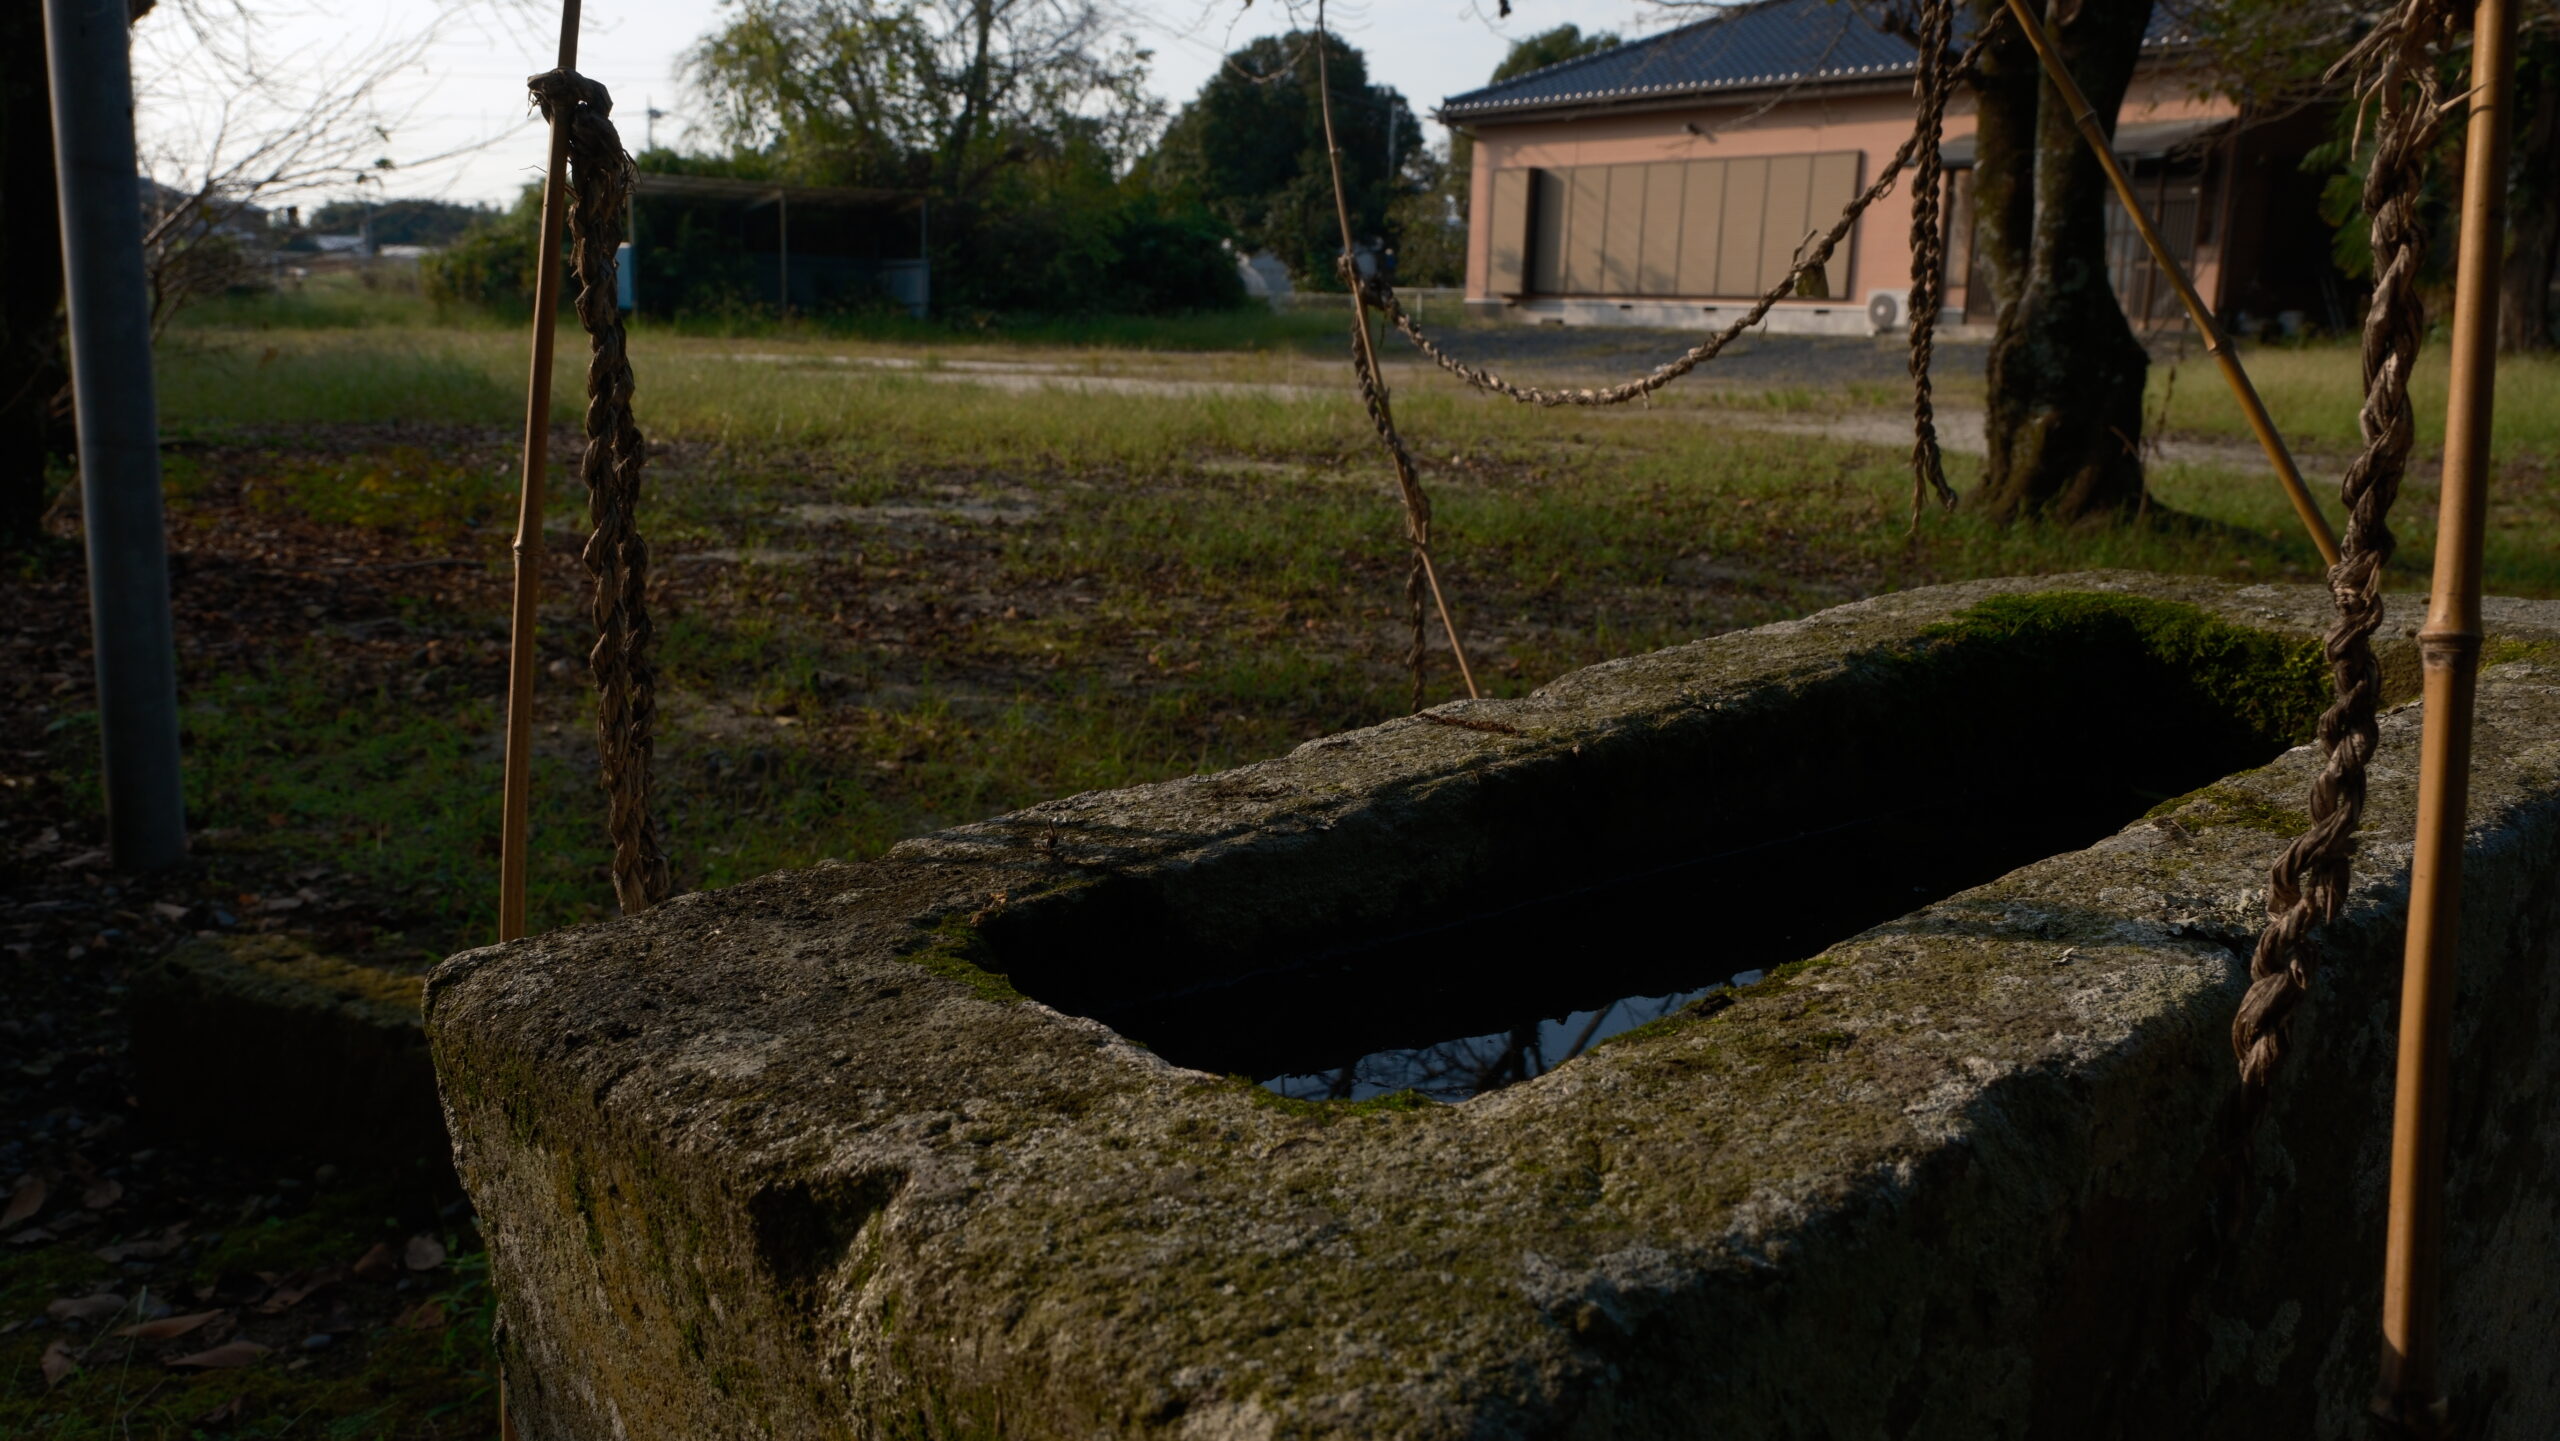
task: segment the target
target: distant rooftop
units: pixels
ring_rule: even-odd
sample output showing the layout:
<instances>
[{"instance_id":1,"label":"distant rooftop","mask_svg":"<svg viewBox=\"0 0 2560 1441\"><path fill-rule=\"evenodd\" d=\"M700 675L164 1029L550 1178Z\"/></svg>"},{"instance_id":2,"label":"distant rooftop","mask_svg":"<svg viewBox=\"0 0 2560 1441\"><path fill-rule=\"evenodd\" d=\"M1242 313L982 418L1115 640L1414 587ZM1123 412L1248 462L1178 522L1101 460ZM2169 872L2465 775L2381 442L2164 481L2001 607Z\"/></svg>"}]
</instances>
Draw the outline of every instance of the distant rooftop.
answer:
<instances>
[{"instance_id":1,"label":"distant rooftop","mask_svg":"<svg viewBox=\"0 0 2560 1441\"><path fill-rule=\"evenodd\" d=\"M1915 69L1916 49L1911 41L1878 28L1873 4L1852 0L1760 0L1730 7L1706 19L1445 99L1438 112L1445 121L1461 122L1564 108L1583 108L1807 83L1829 85L1908 75ZM2177 44L2189 38L2183 25L2156 6L2145 47Z\"/></svg>"}]
</instances>

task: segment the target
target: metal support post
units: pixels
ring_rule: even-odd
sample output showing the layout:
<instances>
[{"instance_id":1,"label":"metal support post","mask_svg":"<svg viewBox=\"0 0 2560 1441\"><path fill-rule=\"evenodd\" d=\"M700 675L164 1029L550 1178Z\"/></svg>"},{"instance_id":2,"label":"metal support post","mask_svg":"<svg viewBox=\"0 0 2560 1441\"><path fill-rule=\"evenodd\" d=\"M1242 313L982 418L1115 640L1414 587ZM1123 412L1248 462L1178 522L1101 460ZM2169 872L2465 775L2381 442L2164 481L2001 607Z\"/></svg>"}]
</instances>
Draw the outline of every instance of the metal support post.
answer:
<instances>
[{"instance_id":1,"label":"metal support post","mask_svg":"<svg viewBox=\"0 0 2560 1441\"><path fill-rule=\"evenodd\" d=\"M119 870L140 873L170 868L186 854L175 669L153 368L151 298L144 264L129 52L129 13L125 0L46 0L44 13L59 197L104 787L111 855Z\"/></svg>"}]
</instances>

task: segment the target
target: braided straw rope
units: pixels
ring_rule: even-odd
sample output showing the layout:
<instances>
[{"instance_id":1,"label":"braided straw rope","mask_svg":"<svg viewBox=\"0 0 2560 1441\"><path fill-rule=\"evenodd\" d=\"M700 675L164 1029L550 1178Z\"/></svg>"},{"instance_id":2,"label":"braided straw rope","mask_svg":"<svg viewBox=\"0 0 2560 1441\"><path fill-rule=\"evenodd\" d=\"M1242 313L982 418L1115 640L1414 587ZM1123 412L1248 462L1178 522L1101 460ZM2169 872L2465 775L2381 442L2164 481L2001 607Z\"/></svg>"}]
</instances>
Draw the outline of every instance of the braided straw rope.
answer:
<instances>
[{"instance_id":1,"label":"braided straw rope","mask_svg":"<svg viewBox=\"0 0 2560 1441\"><path fill-rule=\"evenodd\" d=\"M591 612L599 633L589 661L598 686L597 737L613 847L612 877L623 913L643 911L669 896L672 879L649 811L654 722L653 630L644 604L648 553L635 519L646 449L630 410L634 383L616 298L616 252L636 172L609 118L612 100L604 87L569 70L556 70L529 78L528 87L547 120L570 106L569 219L573 263L581 284L575 307L592 343L580 475L587 488L592 532L581 557L594 578Z\"/></svg>"},{"instance_id":2,"label":"braided straw rope","mask_svg":"<svg viewBox=\"0 0 2560 1441\"><path fill-rule=\"evenodd\" d=\"M2319 720L2317 738L2327 758L2310 791L2310 826L2281 852L2270 872L2266 926L2251 957L2251 983L2232 1025L2245 1117L2253 1123L2264 1110L2290 1027L2318 958L2309 933L2338 914L2346 895L2367 786L2366 770L2377 747L2381 676L2369 640L2383 620L2380 577L2396 543L2387 523L2414 439L2408 378L2426 326L2416 282L2427 239L2419 221L2418 202L2429 150L2443 118L2433 48L2450 24L2445 0L2405 0L2345 61L2369 78L2362 95L2378 107L2375 147L2363 188L2375 266L2375 285L2362 336L2366 397L2359 418L2365 446L2344 474L2340 490L2350 516L2329 582L2338 618L2324 640L2337 698Z\"/></svg>"},{"instance_id":3,"label":"braided straw rope","mask_svg":"<svg viewBox=\"0 0 2560 1441\"><path fill-rule=\"evenodd\" d=\"M1952 508L1957 498L1945 479L1934 414L1932 372L1934 334L1942 304L1945 264L1941 203L1943 179L1941 137L1952 72L1948 64L1953 22L1952 4L1934 3L1922 6L1915 40L1918 51L1914 89L1918 107L1911 221L1912 283L1908 298L1914 421L1912 524L1916 531L1928 496L1933 492L1943 508Z\"/></svg>"},{"instance_id":4,"label":"braided straw rope","mask_svg":"<svg viewBox=\"0 0 2560 1441\"><path fill-rule=\"evenodd\" d=\"M1356 383L1366 411L1390 455L1405 510L1410 551L1405 593L1410 630L1407 661L1412 683L1410 709L1418 713L1425 706L1427 673L1426 562L1431 541L1432 505L1420 481L1417 465L1393 422L1386 385L1374 366L1373 352L1366 342L1367 311L1356 304L1353 308L1354 335L1351 351ZM1337 268L1356 294L1360 288L1354 265L1347 255L1337 260ZM1459 645L1453 629L1452 645Z\"/></svg>"},{"instance_id":5,"label":"braided straw rope","mask_svg":"<svg viewBox=\"0 0 2560 1441\"><path fill-rule=\"evenodd\" d=\"M1365 408L1391 458L1405 514L1410 548L1406 593L1411 632L1408 661L1412 679L1412 710L1421 711L1426 691L1426 593L1437 606L1456 663L1470 699L1481 696L1456 621L1439 586L1430 551L1432 509L1415 461L1393 423L1388 389L1378 369L1368 327L1368 289L1360 281L1354 259L1354 237L1332 107L1323 0L1317 0L1315 43L1318 96L1332 190L1342 246L1335 264L1351 295L1351 347L1355 377Z\"/></svg>"}]
</instances>

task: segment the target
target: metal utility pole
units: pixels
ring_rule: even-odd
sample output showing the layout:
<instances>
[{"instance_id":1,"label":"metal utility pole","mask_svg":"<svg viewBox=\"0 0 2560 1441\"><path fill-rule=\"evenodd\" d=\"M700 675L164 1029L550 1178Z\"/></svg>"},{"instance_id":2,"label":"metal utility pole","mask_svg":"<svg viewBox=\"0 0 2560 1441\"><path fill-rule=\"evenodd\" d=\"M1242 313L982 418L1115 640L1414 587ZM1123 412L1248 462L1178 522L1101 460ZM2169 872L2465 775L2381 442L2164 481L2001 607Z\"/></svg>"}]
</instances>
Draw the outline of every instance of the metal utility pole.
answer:
<instances>
[{"instance_id":1,"label":"metal utility pole","mask_svg":"<svg viewBox=\"0 0 2560 1441\"><path fill-rule=\"evenodd\" d=\"M2407 1435L2444 1435L2446 1416L2441 1388L2441 1314L2451 1027L2477 674L2482 641L2481 566L2493 409L2500 274L2505 243L2510 119L2515 67L2515 0L2480 0L2475 13L2441 499L2431 606L2419 635L2424 703L2418 800L2402 990L2382 1315L2381 1385L2375 1408Z\"/></svg>"},{"instance_id":2,"label":"metal utility pole","mask_svg":"<svg viewBox=\"0 0 2560 1441\"><path fill-rule=\"evenodd\" d=\"M45 0L45 30L59 194L83 515L110 849L117 869L138 874L171 867L186 855L174 660L155 401L150 295L144 267L126 0Z\"/></svg>"}]
</instances>

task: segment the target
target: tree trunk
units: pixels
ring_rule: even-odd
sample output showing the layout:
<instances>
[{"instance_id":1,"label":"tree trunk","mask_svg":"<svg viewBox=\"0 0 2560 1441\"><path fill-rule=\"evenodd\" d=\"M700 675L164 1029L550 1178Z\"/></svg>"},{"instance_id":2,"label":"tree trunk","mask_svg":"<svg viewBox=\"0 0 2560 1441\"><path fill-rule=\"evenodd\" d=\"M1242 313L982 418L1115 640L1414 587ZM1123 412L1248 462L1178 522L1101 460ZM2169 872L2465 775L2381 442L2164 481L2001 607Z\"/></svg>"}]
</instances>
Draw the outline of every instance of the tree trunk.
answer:
<instances>
[{"instance_id":1,"label":"tree trunk","mask_svg":"<svg viewBox=\"0 0 2560 1441\"><path fill-rule=\"evenodd\" d=\"M46 467L50 456L67 448L67 437L53 406L66 381L61 354L63 279L41 0L0 0L0 546L22 545L38 537L46 501Z\"/></svg>"},{"instance_id":2,"label":"tree trunk","mask_svg":"<svg viewBox=\"0 0 2560 1441\"><path fill-rule=\"evenodd\" d=\"M992 33L998 0L972 0L973 51L962 96L962 109L948 141L944 165L944 191L947 196L961 195L961 179L989 104Z\"/></svg>"},{"instance_id":3,"label":"tree trunk","mask_svg":"<svg viewBox=\"0 0 2560 1441\"><path fill-rule=\"evenodd\" d=\"M2510 246L2502 271L2499 347L2503 352L2553 349L2550 294L2560 253L2560 37L2545 31L2528 42L2518 78L2518 125L2514 132L2513 185L2510 196Z\"/></svg>"},{"instance_id":4,"label":"tree trunk","mask_svg":"<svg viewBox=\"0 0 2560 1441\"><path fill-rule=\"evenodd\" d=\"M2034 52L2013 27L1983 55L1977 76L1979 115L1976 191L1980 251L1994 296L1995 330L1987 365L1986 460L1978 503L1997 519L2042 518L2071 522L2131 513L2145 498L2139 445L2148 357L2121 311L2107 272L2107 208L2115 203L2101 166L2088 150L2063 99L2044 81ZM2109 131L2134 71L2152 0L2086 0L2059 32L2063 57ZM2002 7L1993 0L1976 0L1979 23Z\"/></svg>"}]
</instances>

